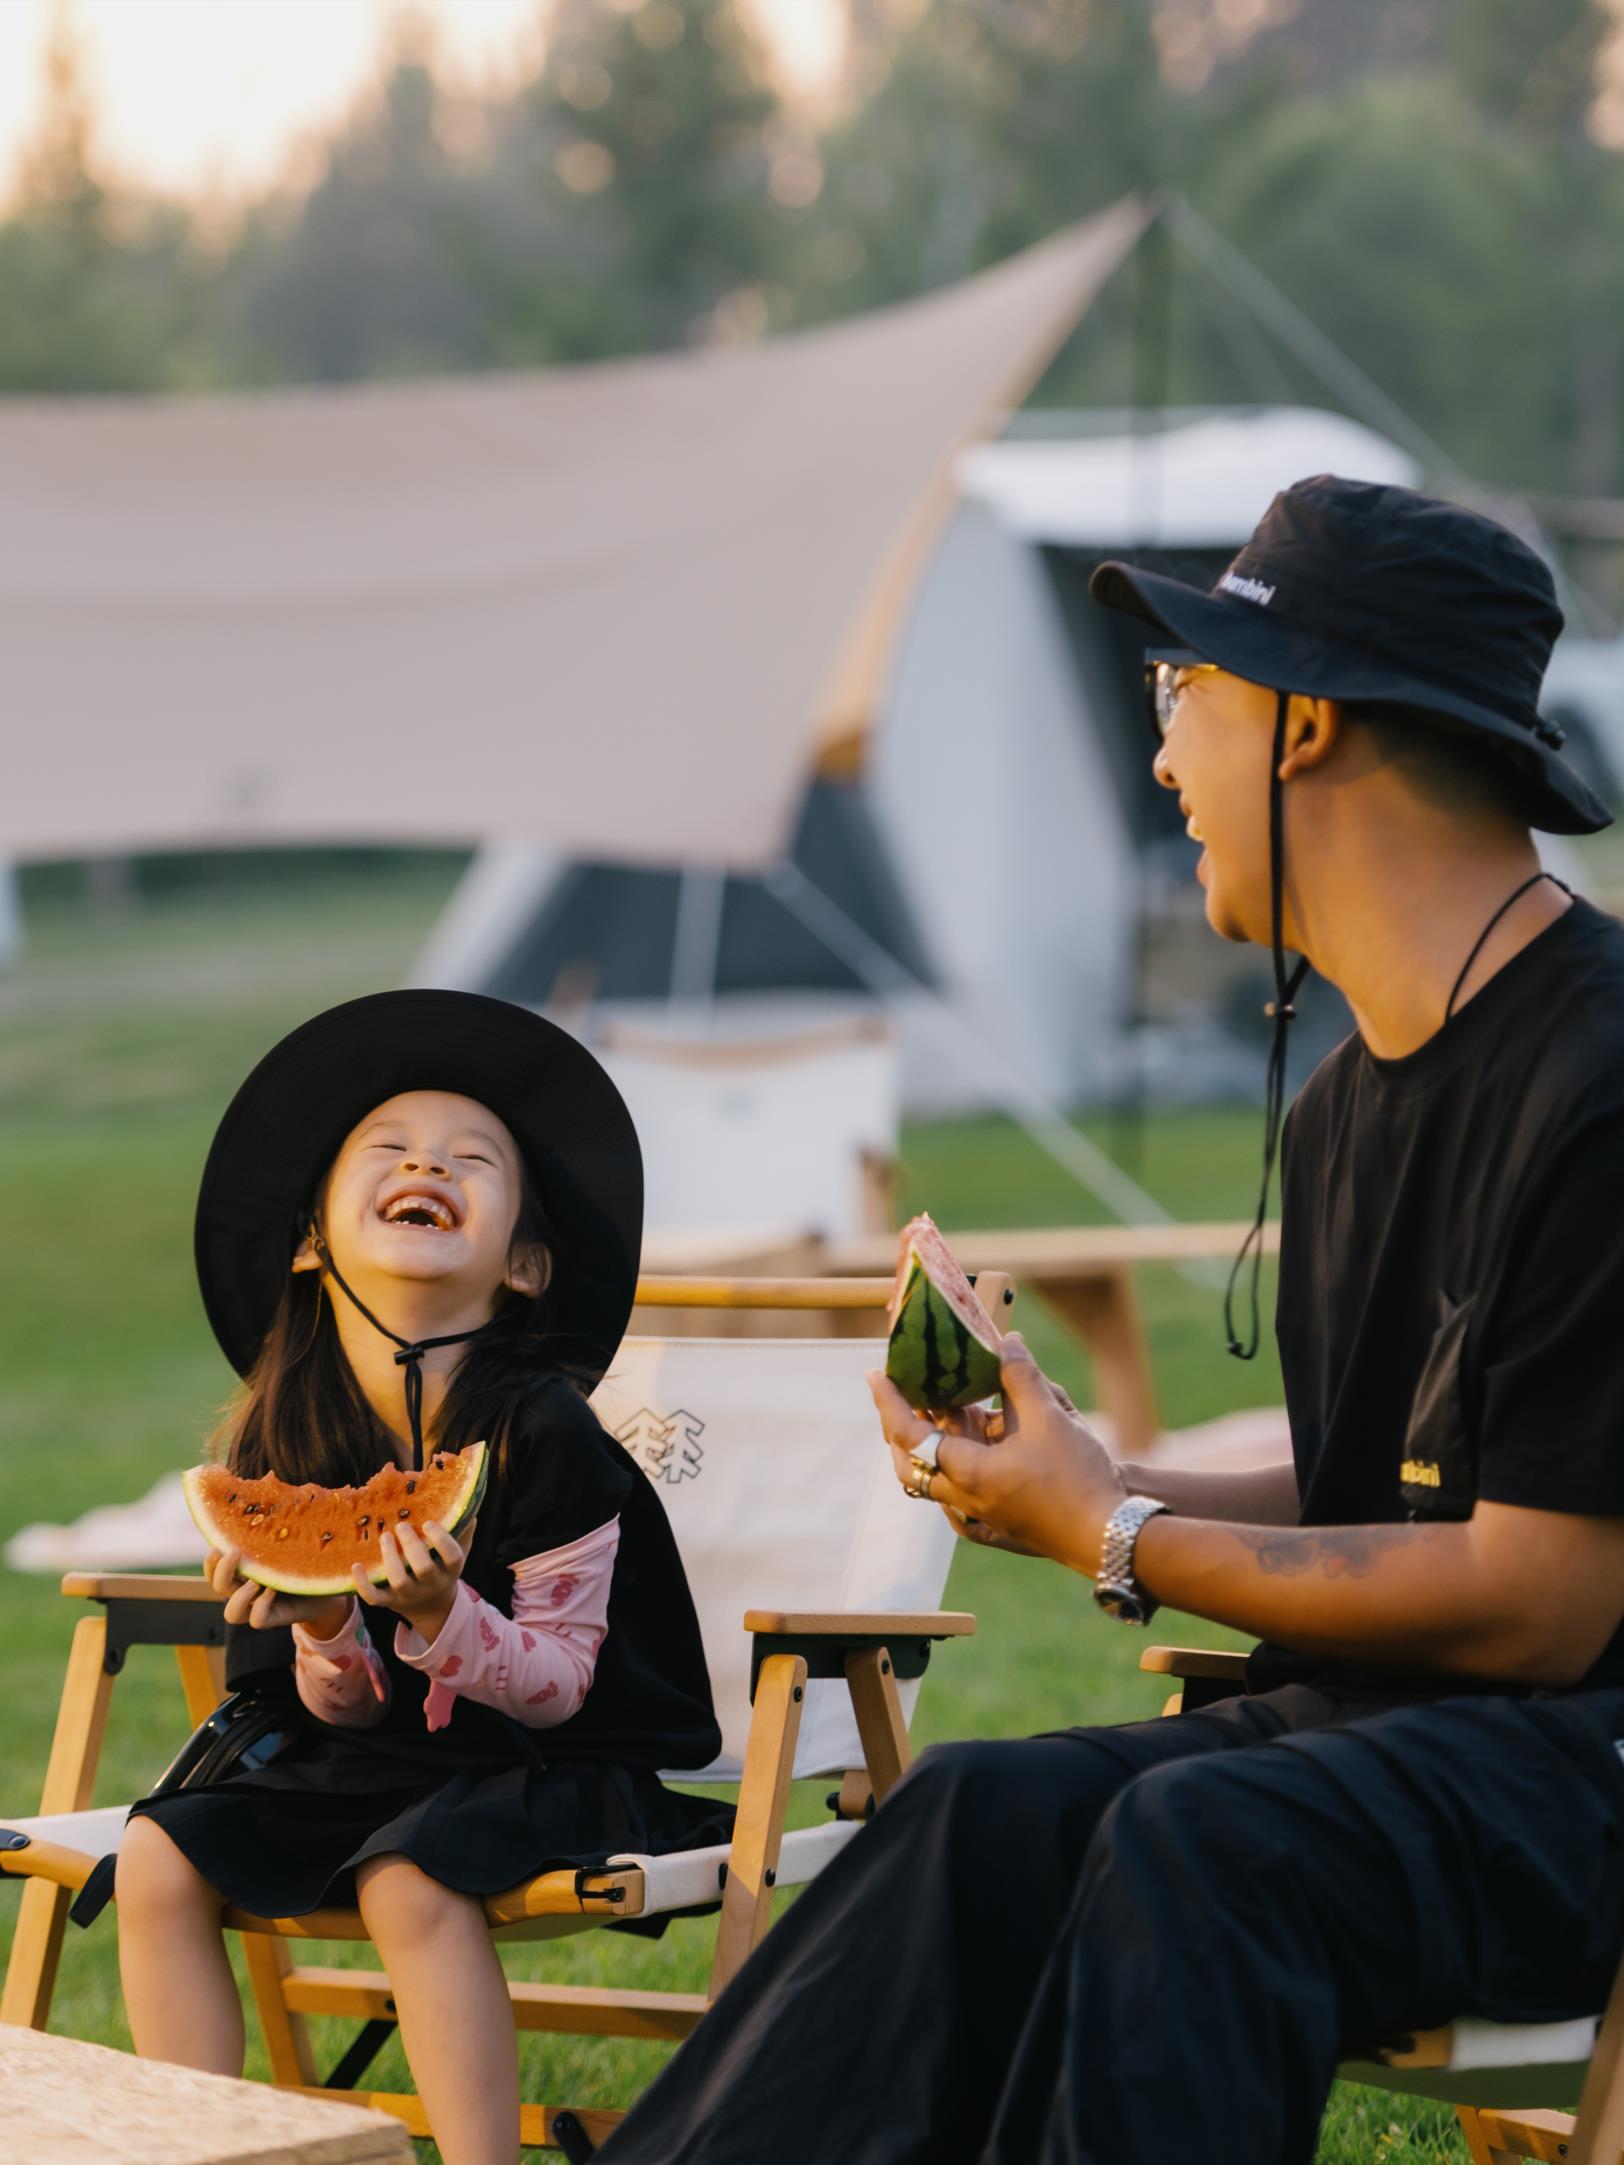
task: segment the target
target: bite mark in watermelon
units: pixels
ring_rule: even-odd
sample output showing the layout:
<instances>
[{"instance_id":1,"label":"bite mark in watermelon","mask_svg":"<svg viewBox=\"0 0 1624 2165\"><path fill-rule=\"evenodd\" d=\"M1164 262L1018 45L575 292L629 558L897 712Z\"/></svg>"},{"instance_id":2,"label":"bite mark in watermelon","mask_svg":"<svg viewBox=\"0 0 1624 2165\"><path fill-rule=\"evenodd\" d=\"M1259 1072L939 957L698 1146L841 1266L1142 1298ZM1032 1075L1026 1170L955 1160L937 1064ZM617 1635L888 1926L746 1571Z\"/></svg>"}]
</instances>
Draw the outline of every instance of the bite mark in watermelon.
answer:
<instances>
[{"instance_id":1,"label":"bite mark in watermelon","mask_svg":"<svg viewBox=\"0 0 1624 2165\"><path fill-rule=\"evenodd\" d=\"M896 1279L888 1310L890 1333L885 1373L920 1412L954 1410L987 1398L999 1390L1001 1335L930 1217L922 1213L903 1228Z\"/></svg>"},{"instance_id":2,"label":"bite mark in watermelon","mask_svg":"<svg viewBox=\"0 0 1624 2165\"><path fill-rule=\"evenodd\" d=\"M286 1483L271 1475L247 1480L218 1464L195 1467L184 1476L185 1501L201 1534L216 1551L238 1550L240 1575L266 1587L301 1597L318 1598L353 1591L352 1565L360 1564L373 1585L388 1584L380 1547L381 1534L410 1523L419 1530L432 1519L455 1537L474 1516L485 1492L489 1447L482 1441L459 1452L435 1452L421 1471L386 1467L364 1485L340 1487Z\"/></svg>"}]
</instances>

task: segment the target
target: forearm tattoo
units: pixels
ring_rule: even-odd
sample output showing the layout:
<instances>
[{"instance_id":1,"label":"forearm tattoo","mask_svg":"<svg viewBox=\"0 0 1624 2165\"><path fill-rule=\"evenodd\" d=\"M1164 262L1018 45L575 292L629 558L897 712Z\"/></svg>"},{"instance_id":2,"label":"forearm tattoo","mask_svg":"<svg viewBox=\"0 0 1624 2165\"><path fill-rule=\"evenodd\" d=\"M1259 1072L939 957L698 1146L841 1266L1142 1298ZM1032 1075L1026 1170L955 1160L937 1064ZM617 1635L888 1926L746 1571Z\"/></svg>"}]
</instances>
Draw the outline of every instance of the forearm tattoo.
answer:
<instances>
[{"instance_id":1,"label":"forearm tattoo","mask_svg":"<svg viewBox=\"0 0 1624 2165\"><path fill-rule=\"evenodd\" d=\"M1391 1525L1277 1529L1229 1529L1236 1539L1255 1552L1261 1569L1270 1575L1299 1576L1318 1567L1325 1578L1366 1576L1388 1549L1434 1539L1441 1529L1436 1525L1407 1523Z\"/></svg>"}]
</instances>

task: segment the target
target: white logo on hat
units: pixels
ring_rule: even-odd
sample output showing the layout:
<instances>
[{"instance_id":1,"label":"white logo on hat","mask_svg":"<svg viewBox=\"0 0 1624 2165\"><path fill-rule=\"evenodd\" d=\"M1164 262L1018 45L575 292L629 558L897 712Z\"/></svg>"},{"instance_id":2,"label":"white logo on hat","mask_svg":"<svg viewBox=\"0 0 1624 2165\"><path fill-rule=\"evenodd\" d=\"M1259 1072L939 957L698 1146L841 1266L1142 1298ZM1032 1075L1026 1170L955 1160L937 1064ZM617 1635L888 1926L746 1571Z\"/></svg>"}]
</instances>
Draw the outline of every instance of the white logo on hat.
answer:
<instances>
[{"instance_id":1,"label":"white logo on hat","mask_svg":"<svg viewBox=\"0 0 1624 2165\"><path fill-rule=\"evenodd\" d=\"M1267 606L1274 598L1276 588L1251 577L1230 571L1224 574L1218 583L1221 589L1263 606Z\"/></svg>"}]
</instances>

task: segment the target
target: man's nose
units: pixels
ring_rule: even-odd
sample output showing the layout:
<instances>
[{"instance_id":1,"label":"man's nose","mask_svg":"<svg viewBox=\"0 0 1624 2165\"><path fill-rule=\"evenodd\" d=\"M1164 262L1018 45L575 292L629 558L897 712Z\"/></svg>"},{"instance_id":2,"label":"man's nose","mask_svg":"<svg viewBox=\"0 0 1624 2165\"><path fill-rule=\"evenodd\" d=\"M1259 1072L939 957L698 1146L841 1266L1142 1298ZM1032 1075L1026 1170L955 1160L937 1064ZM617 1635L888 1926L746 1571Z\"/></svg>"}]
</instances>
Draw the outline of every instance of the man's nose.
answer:
<instances>
[{"instance_id":1,"label":"man's nose","mask_svg":"<svg viewBox=\"0 0 1624 2165\"><path fill-rule=\"evenodd\" d=\"M1163 742L1158 748L1153 760L1153 775L1157 782L1164 788L1175 791L1180 787L1172 772L1167 744Z\"/></svg>"}]
</instances>

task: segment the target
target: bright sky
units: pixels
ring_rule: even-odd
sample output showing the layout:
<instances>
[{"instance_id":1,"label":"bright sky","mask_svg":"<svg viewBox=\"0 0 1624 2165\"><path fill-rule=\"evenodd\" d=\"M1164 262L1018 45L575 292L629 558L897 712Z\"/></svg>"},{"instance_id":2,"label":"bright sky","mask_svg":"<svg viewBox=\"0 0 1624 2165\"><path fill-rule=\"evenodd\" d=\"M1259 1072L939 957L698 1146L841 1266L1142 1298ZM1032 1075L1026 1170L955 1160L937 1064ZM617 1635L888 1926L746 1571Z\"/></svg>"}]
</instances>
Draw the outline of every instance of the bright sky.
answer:
<instances>
[{"instance_id":1,"label":"bright sky","mask_svg":"<svg viewBox=\"0 0 1624 2165\"><path fill-rule=\"evenodd\" d=\"M99 117L101 154L112 169L168 193L248 192L276 179L297 140L343 111L369 80L392 18L403 12L401 0L68 0L89 66ZM508 80L539 53L546 0L412 0L411 10L434 24L447 77L470 85ZM16 158L36 119L44 49L57 0L0 0L0 195L10 186ZM840 55L842 0L749 0L775 44L786 80L809 89L825 79Z\"/></svg>"}]
</instances>

